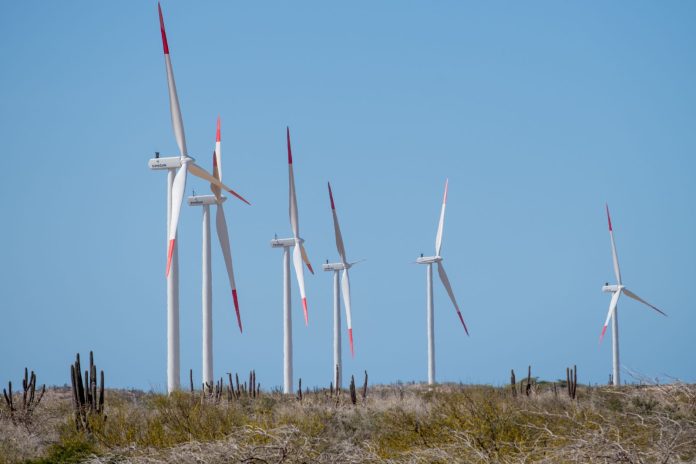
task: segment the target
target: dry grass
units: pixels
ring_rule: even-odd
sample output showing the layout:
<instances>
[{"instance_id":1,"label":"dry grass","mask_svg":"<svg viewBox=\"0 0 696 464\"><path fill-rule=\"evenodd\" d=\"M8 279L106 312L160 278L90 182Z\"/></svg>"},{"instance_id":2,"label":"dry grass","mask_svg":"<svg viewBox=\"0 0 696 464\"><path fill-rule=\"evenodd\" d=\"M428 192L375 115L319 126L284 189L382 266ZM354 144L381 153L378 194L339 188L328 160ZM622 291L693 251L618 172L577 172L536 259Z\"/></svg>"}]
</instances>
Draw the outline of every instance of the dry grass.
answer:
<instances>
[{"instance_id":1,"label":"dry grass","mask_svg":"<svg viewBox=\"0 0 696 464\"><path fill-rule=\"evenodd\" d=\"M324 390L307 393L302 401L276 393L263 393L260 398L210 402L186 393L169 396L151 393L109 390L106 397L106 421L94 419L90 436L75 431L69 390L50 388L31 421L13 423L5 411L0 412L0 463L45 462L225 463L230 462L269 463L331 462L336 463L379 462L408 463L454 462L479 463L663 463L696 462L696 386L675 384L663 386L608 388L578 388L578 401L570 401L560 389L557 397L549 387L542 386L531 396L512 397L508 389L482 386L380 386L369 388L367 400L353 407L346 391L339 401Z\"/></svg>"}]
</instances>

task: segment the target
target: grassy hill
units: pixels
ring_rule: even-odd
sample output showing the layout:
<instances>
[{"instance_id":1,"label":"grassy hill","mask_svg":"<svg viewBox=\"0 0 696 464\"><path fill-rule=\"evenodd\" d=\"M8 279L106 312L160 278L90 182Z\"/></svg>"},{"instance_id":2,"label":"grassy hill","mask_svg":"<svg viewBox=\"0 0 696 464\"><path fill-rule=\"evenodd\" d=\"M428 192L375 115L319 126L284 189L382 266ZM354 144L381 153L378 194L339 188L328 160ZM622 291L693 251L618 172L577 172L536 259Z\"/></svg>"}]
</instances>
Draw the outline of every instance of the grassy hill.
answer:
<instances>
[{"instance_id":1,"label":"grassy hill","mask_svg":"<svg viewBox=\"0 0 696 464\"><path fill-rule=\"evenodd\" d=\"M105 418L96 414L89 419L90 432L76 428L71 388L50 388L30 418L17 413L11 418L5 403L0 411L0 463L47 462L223 463L232 462L259 463L356 463L360 462L441 463L661 463L696 462L696 386L680 384L622 388L578 386L576 400L569 399L565 389L553 384L536 384L528 394L506 388L444 384L432 387L421 385L370 386L364 399L359 387L355 406L346 390L337 395L325 389L305 392L301 401L294 395L285 396L277 392L261 392L256 398L224 392L218 400L200 393L183 392L170 396L139 391L105 390Z\"/></svg>"}]
</instances>

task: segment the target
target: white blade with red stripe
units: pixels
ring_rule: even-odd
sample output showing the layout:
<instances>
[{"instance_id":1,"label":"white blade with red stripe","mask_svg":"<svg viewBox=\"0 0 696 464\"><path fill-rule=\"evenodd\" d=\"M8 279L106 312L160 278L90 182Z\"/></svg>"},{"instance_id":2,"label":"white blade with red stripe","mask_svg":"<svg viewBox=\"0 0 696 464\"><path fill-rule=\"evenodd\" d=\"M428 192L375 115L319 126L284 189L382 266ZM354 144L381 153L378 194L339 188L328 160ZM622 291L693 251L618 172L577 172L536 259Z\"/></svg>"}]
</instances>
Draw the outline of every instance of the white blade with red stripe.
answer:
<instances>
[{"instance_id":1,"label":"white blade with red stripe","mask_svg":"<svg viewBox=\"0 0 696 464\"><path fill-rule=\"evenodd\" d=\"M603 326L599 341L600 345L602 341L606 332L607 327L609 322L613 316L621 291L617 291L613 293L610 303L608 312L607 317Z\"/></svg>"},{"instance_id":2,"label":"white blade with red stripe","mask_svg":"<svg viewBox=\"0 0 696 464\"><path fill-rule=\"evenodd\" d=\"M181 113L171 61L169 51L168 44L163 17L161 7L158 2L158 8L161 32L166 69L169 94L170 108L172 123L176 141L180 151L180 156L184 157L187 156L187 152L184 129L183 120Z\"/></svg>"},{"instance_id":3,"label":"white blade with red stripe","mask_svg":"<svg viewBox=\"0 0 696 464\"><path fill-rule=\"evenodd\" d=\"M237 319L240 332L243 332L240 313L233 268L231 252L226 221L222 204L217 204L216 221L216 225L217 233L224 259L232 294Z\"/></svg>"},{"instance_id":4,"label":"white blade with red stripe","mask_svg":"<svg viewBox=\"0 0 696 464\"><path fill-rule=\"evenodd\" d=\"M341 282L341 290L346 311L346 317L349 340L350 345L351 355L354 356L354 344L353 340L352 319L351 305L350 294L350 282L349 278L348 269L344 269L342 273Z\"/></svg>"},{"instance_id":5,"label":"white blade with red stripe","mask_svg":"<svg viewBox=\"0 0 696 464\"><path fill-rule=\"evenodd\" d=\"M289 127L287 127L286 132L288 159L289 187L289 216L295 243L293 251L293 262L302 300L305 323L308 326L308 314L302 262L306 264L311 273L314 273L312 268L302 241L299 235L299 225L298 212L295 188L292 153L290 139Z\"/></svg>"},{"instance_id":6,"label":"white blade with red stripe","mask_svg":"<svg viewBox=\"0 0 696 464\"><path fill-rule=\"evenodd\" d=\"M222 173L221 148L221 120L219 115L217 119L216 134L216 141L214 155L214 171L217 170L214 174L217 179L221 181L223 180Z\"/></svg>"},{"instance_id":7,"label":"white blade with red stripe","mask_svg":"<svg viewBox=\"0 0 696 464\"><path fill-rule=\"evenodd\" d=\"M218 187L228 192L236 197L248 205L251 205L246 199L224 184L213 176L204 169L199 166L193 162L188 162L188 169L190 173L205 180Z\"/></svg>"},{"instance_id":8,"label":"white blade with red stripe","mask_svg":"<svg viewBox=\"0 0 696 464\"><path fill-rule=\"evenodd\" d=\"M627 296L646 305L661 314L667 317L666 313L661 310L653 305L644 300L637 295L626 288L624 287L622 290Z\"/></svg>"},{"instance_id":9,"label":"white blade with red stripe","mask_svg":"<svg viewBox=\"0 0 696 464\"><path fill-rule=\"evenodd\" d=\"M169 51L168 43L164 23L161 7L158 3L158 9L161 33L169 94L170 110L173 130L183 163L176 175L173 183L171 213L168 236L169 242L166 270L167 277L170 270L173 251L176 238L178 222L184 195L186 181L187 165L186 159L187 153L183 121L177 94L175 81Z\"/></svg>"},{"instance_id":10,"label":"white blade with red stripe","mask_svg":"<svg viewBox=\"0 0 696 464\"><path fill-rule=\"evenodd\" d=\"M288 160L289 184L289 216L294 238L299 238L299 224L297 204L294 178L292 154L290 141L289 126L286 129L287 144Z\"/></svg>"},{"instance_id":11,"label":"white blade with red stripe","mask_svg":"<svg viewBox=\"0 0 696 464\"><path fill-rule=\"evenodd\" d=\"M216 215L216 229L227 272L240 333L243 331L240 313L237 293L234 275L229 237L223 205L221 199L221 189L216 185L211 183L211 189L218 200ZM213 154L213 177L221 181L221 152L220 119L218 116L216 134L216 143L215 150Z\"/></svg>"},{"instance_id":12,"label":"white blade with red stripe","mask_svg":"<svg viewBox=\"0 0 696 464\"><path fill-rule=\"evenodd\" d=\"M437 262L438 273L441 280L453 304L457 314L464 329L467 335L469 335L468 329L465 323L462 315L456 300L449 280L441 261Z\"/></svg>"},{"instance_id":13,"label":"white blade with red stripe","mask_svg":"<svg viewBox=\"0 0 696 464\"><path fill-rule=\"evenodd\" d=\"M612 224L608 207L607 203L606 208L607 217L612 249L612 255L614 270L618 285L621 285L621 276L619 266L617 253L615 243Z\"/></svg>"},{"instance_id":14,"label":"white blade with red stripe","mask_svg":"<svg viewBox=\"0 0 696 464\"><path fill-rule=\"evenodd\" d=\"M296 277L298 282L302 303L305 321L305 324L308 325L308 313L304 281L302 256L301 255L301 243L296 243L293 250L293 264L295 268Z\"/></svg>"},{"instance_id":15,"label":"white blade with red stripe","mask_svg":"<svg viewBox=\"0 0 696 464\"><path fill-rule=\"evenodd\" d=\"M310 262L305 248L302 242L300 242L299 247L300 247L301 255L303 261L307 267L310 272L310 273L314 274L313 269Z\"/></svg>"},{"instance_id":16,"label":"white blade with red stripe","mask_svg":"<svg viewBox=\"0 0 696 464\"><path fill-rule=\"evenodd\" d=\"M328 187L332 212L335 235L335 239L337 250L343 264L347 264L347 262L344 244L339 224L333 196L331 186L328 182Z\"/></svg>"},{"instance_id":17,"label":"white blade with red stripe","mask_svg":"<svg viewBox=\"0 0 696 464\"><path fill-rule=\"evenodd\" d=\"M187 166L187 158L184 158L184 162L176 174L173 183L172 189L171 210L171 214L168 239L169 239L169 244L166 269L166 276L168 277L171 265L172 256L177 233L177 228L185 191Z\"/></svg>"},{"instance_id":18,"label":"white blade with red stripe","mask_svg":"<svg viewBox=\"0 0 696 464\"><path fill-rule=\"evenodd\" d=\"M436 238L435 247L435 255L440 257L440 250L441 252L443 230L446 205L448 188L448 180L446 180L442 206L438 227Z\"/></svg>"}]
</instances>

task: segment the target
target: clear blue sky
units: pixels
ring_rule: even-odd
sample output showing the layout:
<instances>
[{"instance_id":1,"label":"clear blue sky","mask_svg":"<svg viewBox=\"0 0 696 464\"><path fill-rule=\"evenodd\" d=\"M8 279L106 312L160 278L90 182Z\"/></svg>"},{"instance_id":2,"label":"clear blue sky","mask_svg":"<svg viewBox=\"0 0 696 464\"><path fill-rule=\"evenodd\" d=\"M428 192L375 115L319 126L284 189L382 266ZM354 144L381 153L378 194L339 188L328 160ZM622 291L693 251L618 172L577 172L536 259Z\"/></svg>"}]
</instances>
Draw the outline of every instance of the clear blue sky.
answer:
<instances>
[{"instance_id":1,"label":"clear blue sky","mask_svg":"<svg viewBox=\"0 0 696 464\"><path fill-rule=\"evenodd\" d=\"M606 382L611 367L610 338L597 345L610 298L599 287L613 276L604 202L612 208L619 257L626 285L670 315L666 319L626 298L620 301L622 364L645 375L695 380L696 272L696 130L696 5L692 2L350 2L163 2L163 7L190 153L209 169L217 114L222 115L225 180L254 203L251 208L232 200L226 206L245 333L238 334L221 257L213 234L214 338L216 375L255 368L264 387L282 383L282 254L268 245L274 234L289 235L285 125L291 126L302 236L315 267L336 256L326 181L331 180L349 259L368 258L351 272L356 356L344 353L347 376L367 369L373 382L420 381L426 378L425 268L410 263L422 252L432 254L444 180L451 180L442 256L472 336L467 339L438 281L435 288L438 380L497 384L506 383L511 367L551 379L563 377L566 365L578 364L580 382ZM75 352L93 349L110 386L164 389L166 384L165 225L165 173L149 171L147 161L155 151L176 154L168 104L156 2L24 2L0 4L0 129L3 157L0 212L0 381L17 380L25 364L37 371L41 383L64 384ZM305 329L297 290L293 280L295 372L308 385L329 384L332 368L331 275L306 275L311 327ZM185 207L180 223L182 381L191 367L200 379L200 262L201 256L200 209ZM186 188L206 192L209 186L196 178Z\"/></svg>"}]
</instances>

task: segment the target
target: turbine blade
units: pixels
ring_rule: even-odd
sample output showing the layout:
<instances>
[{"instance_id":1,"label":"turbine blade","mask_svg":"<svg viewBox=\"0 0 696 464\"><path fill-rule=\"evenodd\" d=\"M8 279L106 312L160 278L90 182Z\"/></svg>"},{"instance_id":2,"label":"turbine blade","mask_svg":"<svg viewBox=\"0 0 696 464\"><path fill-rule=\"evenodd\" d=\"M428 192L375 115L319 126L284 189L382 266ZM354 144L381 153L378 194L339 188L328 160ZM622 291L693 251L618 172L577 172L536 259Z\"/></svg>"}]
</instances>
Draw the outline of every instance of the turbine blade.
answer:
<instances>
[{"instance_id":1,"label":"turbine blade","mask_svg":"<svg viewBox=\"0 0 696 464\"><path fill-rule=\"evenodd\" d=\"M314 274L314 272L310 262L303 244L301 243L299 244L300 248L302 260L306 265L309 271L313 274Z\"/></svg>"},{"instance_id":2,"label":"turbine blade","mask_svg":"<svg viewBox=\"0 0 696 464\"><path fill-rule=\"evenodd\" d=\"M219 115L217 119L216 135L215 156L215 160L214 165L217 166L217 174L214 175L218 180L222 181L222 174L221 151L221 120Z\"/></svg>"},{"instance_id":3,"label":"turbine blade","mask_svg":"<svg viewBox=\"0 0 696 464\"><path fill-rule=\"evenodd\" d=\"M602 341L606 332L607 327L609 322L613 316L621 292L618 291L613 294L610 302L609 309L607 315L600 337L599 343L601 344Z\"/></svg>"},{"instance_id":4,"label":"turbine blade","mask_svg":"<svg viewBox=\"0 0 696 464\"><path fill-rule=\"evenodd\" d=\"M606 204L606 210L612 249L612 255L614 270L618 285L621 285L621 278L619 266L617 253L615 243L613 232L612 224L609 211L608 204Z\"/></svg>"},{"instance_id":5,"label":"turbine blade","mask_svg":"<svg viewBox=\"0 0 696 464\"><path fill-rule=\"evenodd\" d=\"M302 259L300 248L300 244L296 243L294 247L293 254L293 262L300 292L304 312L305 324L308 325L308 314L306 298L303 272Z\"/></svg>"},{"instance_id":6,"label":"turbine blade","mask_svg":"<svg viewBox=\"0 0 696 464\"><path fill-rule=\"evenodd\" d=\"M354 347L352 333L352 314L351 310L350 287L350 283L349 279L348 270L344 269L342 274L341 281L341 290L345 308L346 310L346 318L350 344L351 354L354 358Z\"/></svg>"},{"instance_id":7,"label":"turbine blade","mask_svg":"<svg viewBox=\"0 0 696 464\"><path fill-rule=\"evenodd\" d=\"M335 239L337 250L343 264L347 264L345 249L343 240L339 224L334 201L331 187L329 182L328 187L332 212L334 228L335 232Z\"/></svg>"},{"instance_id":8,"label":"turbine blade","mask_svg":"<svg viewBox=\"0 0 696 464\"><path fill-rule=\"evenodd\" d=\"M666 313L641 298L637 295L626 288L624 287L622 290L627 296L644 304L648 306L659 313L667 317Z\"/></svg>"},{"instance_id":9,"label":"turbine blade","mask_svg":"<svg viewBox=\"0 0 696 464\"><path fill-rule=\"evenodd\" d=\"M219 203L221 199L221 188L214 184L210 182L210 187L218 202ZM216 152L214 150L213 155L213 171L212 176L219 180L219 174L217 162Z\"/></svg>"},{"instance_id":10,"label":"turbine blade","mask_svg":"<svg viewBox=\"0 0 696 464\"><path fill-rule=\"evenodd\" d=\"M456 300L449 280L441 261L438 261L437 265L439 277L443 284L453 304L459 318L467 335L469 335L468 329L465 323Z\"/></svg>"},{"instance_id":11,"label":"turbine blade","mask_svg":"<svg viewBox=\"0 0 696 464\"><path fill-rule=\"evenodd\" d=\"M221 134L220 125L221 123L219 115L217 121L216 136L216 141L215 148L213 154L213 171L212 175L221 182ZM220 203L221 197L221 188L211 183L210 186L212 191L216 197L218 203Z\"/></svg>"},{"instance_id":12,"label":"turbine blade","mask_svg":"<svg viewBox=\"0 0 696 464\"><path fill-rule=\"evenodd\" d=\"M183 120L181 112L176 87L169 51L162 11L160 4L158 2L158 8L161 32L165 61L169 94L170 108L171 117L174 133L181 157L187 156L187 152L184 129Z\"/></svg>"},{"instance_id":13,"label":"turbine blade","mask_svg":"<svg viewBox=\"0 0 696 464\"><path fill-rule=\"evenodd\" d=\"M194 175L208 181L212 184L221 188L230 193L247 204L250 205L248 201L230 188L225 185L220 181L204 169L192 162L188 162L188 170Z\"/></svg>"},{"instance_id":14,"label":"turbine blade","mask_svg":"<svg viewBox=\"0 0 696 464\"><path fill-rule=\"evenodd\" d=\"M448 180L447 178L445 185L443 200L439 222L438 227L436 238L435 246L436 256L440 256L440 250L441 252L443 230L445 213L447 196L448 188Z\"/></svg>"},{"instance_id":15,"label":"turbine blade","mask_svg":"<svg viewBox=\"0 0 696 464\"><path fill-rule=\"evenodd\" d=\"M172 188L171 211L171 215L168 234L169 246L166 269L166 276L168 277L170 269L174 244L176 239L178 223L185 190L187 167L188 162L184 161L184 162L177 172L174 179Z\"/></svg>"},{"instance_id":16,"label":"turbine blade","mask_svg":"<svg viewBox=\"0 0 696 464\"><path fill-rule=\"evenodd\" d=\"M294 177L290 139L289 127L286 128L288 159L289 181L289 216L294 238L299 238L299 225L297 203L296 197Z\"/></svg>"},{"instance_id":17,"label":"turbine blade","mask_svg":"<svg viewBox=\"0 0 696 464\"><path fill-rule=\"evenodd\" d=\"M237 320L240 332L243 332L236 287L233 268L231 250L230 246L228 230L222 204L218 204L216 214L216 227L218 238L221 248L226 268L233 298Z\"/></svg>"}]
</instances>

